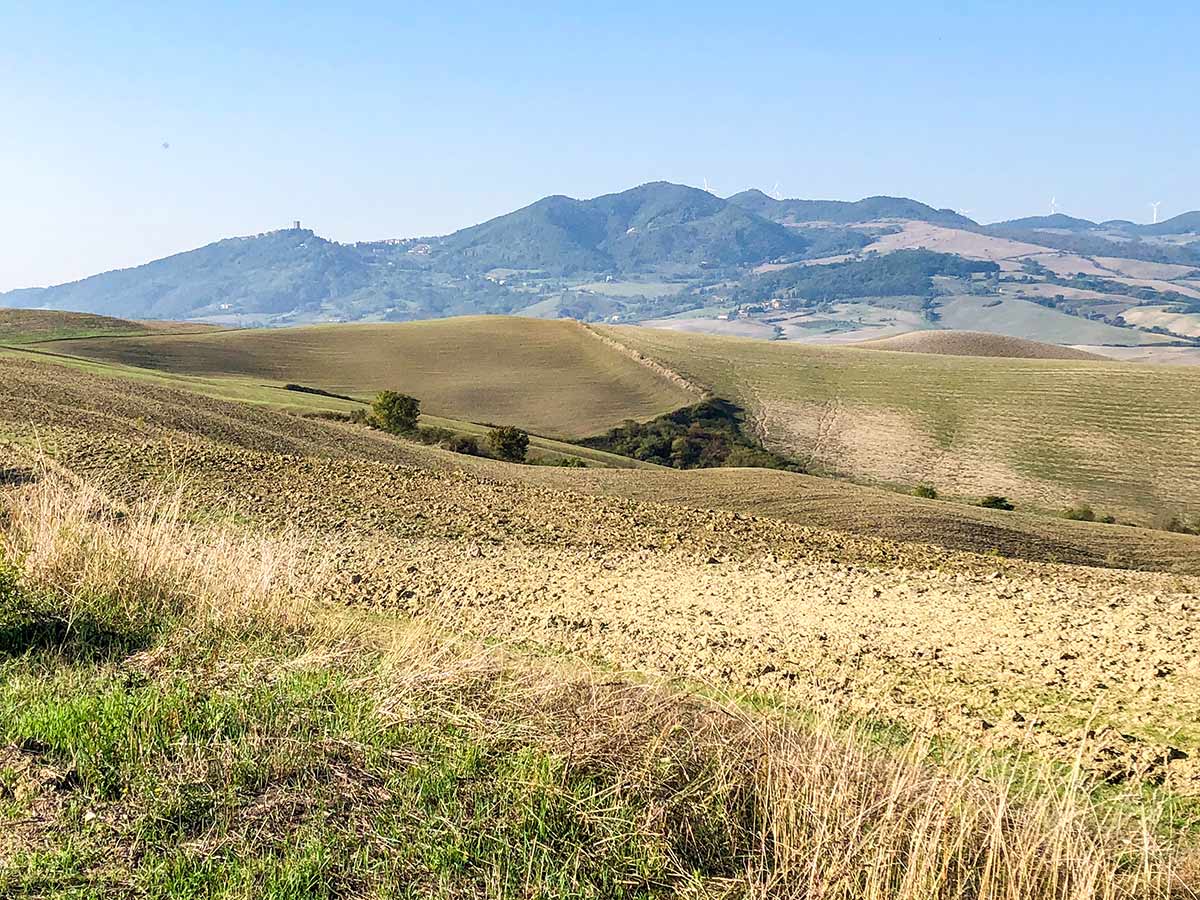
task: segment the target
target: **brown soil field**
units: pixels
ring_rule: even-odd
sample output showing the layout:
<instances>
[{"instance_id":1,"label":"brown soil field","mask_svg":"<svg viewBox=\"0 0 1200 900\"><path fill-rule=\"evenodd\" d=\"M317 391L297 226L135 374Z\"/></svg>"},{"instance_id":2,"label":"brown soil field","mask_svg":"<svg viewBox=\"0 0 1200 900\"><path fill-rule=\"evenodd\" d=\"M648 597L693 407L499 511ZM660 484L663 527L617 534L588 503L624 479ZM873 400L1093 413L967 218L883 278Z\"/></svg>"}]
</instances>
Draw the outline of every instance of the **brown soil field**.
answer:
<instances>
[{"instance_id":1,"label":"brown soil field","mask_svg":"<svg viewBox=\"0 0 1200 900\"><path fill-rule=\"evenodd\" d=\"M1017 748L1070 762L1082 751L1084 768L1115 780L1141 777L1188 797L1200 797L1200 654L1200 579L1194 575L1123 571L1027 561L813 528L786 519L804 514L787 495L816 492L815 480L771 472L760 486L764 514L696 507L703 491L754 508L750 485L759 472L559 472L463 458L370 431L95 375L32 360L0 359L0 447L6 483L38 477L38 452L63 471L102 485L117 502L176 488L192 520L232 519L316 536L336 563L328 595L341 602L384 606L473 634L628 671L670 676L815 706L830 700L886 722L929 725L949 738L991 748ZM1133 529L1064 523L1065 541L1137 539ZM857 487L832 488L835 504L852 505ZM926 503L925 514L936 518L941 504Z\"/></svg>"},{"instance_id":2,"label":"brown soil field","mask_svg":"<svg viewBox=\"0 0 1200 900\"><path fill-rule=\"evenodd\" d=\"M851 346L871 349L964 356L1039 359L1084 359L1097 360L1103 358L1093 354L1063 346L984 332L941 330L926 330L912 332L878 340L860 342Z\"/></svg>"},{"instance_id":3,"label":"brown soil field","mask_svg":"<svg viewBox=\"0 0 1200 900\"><path fill-rule=\"evenodd\" d=\"M694 401L694 397L671 380L610 347L575 322L496 317L471 317L393 325L339 325L57 342L54 352L185 375L237 375L279 383L293 382L365 399L386 388L419 396L427 413L454 419L512 424L552 437L585 437L608 429L628 418L649 419Z\"/></svg>"}]
</instances>

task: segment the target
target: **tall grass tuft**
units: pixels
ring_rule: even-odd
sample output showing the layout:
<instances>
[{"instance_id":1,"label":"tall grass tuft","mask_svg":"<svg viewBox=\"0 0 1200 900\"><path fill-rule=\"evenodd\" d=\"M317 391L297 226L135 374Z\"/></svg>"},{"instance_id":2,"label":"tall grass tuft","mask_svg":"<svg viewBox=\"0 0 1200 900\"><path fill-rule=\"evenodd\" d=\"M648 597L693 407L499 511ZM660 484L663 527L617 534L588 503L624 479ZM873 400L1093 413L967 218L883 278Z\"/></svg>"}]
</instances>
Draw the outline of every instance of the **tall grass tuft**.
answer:
<instances>
[{"instance_id":1,"label":"tall grass tuft","mask_svg":"<svg viewBox=\"0 0 1200 900\"><path fill-rule=\"evenodd\" d=\"M126 632L148 633L174 623L197 629L215 628L236 633L264 629L270 633L304 631L325 580L325 566L312 544L295 536L255 537L228 527L200 527L187 523L181 513L180 494L164 492L127 508L114 504L95 488L74 483L53 471L43 471L32 483L0 494L0 553L20 568L28 594L36 600L44 614L56 617L67 630L77 623L93 623Z\"/></svg>"}]
</instances>

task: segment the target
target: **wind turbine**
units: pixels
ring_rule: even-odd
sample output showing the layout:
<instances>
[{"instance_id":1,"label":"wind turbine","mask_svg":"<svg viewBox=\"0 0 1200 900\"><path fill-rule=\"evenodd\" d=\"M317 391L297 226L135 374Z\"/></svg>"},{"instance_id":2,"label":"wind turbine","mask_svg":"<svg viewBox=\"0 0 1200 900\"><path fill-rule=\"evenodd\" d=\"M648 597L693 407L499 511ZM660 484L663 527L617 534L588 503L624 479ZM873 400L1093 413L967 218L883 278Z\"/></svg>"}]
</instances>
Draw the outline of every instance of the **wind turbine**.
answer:
<instances>
[{"instance_id":1,"label":"wind turbine","mask_svg":"<svg viewBox=\"0 0 1200 900\"><path fill-rule=\"evenodd\" d=\"M771 195L774 199L779 200L783 199L780 188L780 184L777 180L772 189Z\"/></svg>"},{"instance_id":2,"label":"wind turbine","mask_svg":"<svg viewBox=\"0 0 1200 900\"><path fill-rule=\"evenodd\" d=\"M1052 196L1049 203L1049 207L1050 215L1055 215L1058 211L1058 206L1057 202L1056 197Z\"/></svg>"},{"instance_id":3,"label":"wind turbine","mask_svg":"<svg viewBox=\"0 0 1200 900\"><path fill-rule=\"evenodd\" d=\"M1149 204L1151 206L1153 213L1153 224L1157 224L1159 220L1158 216L1159 214L1159 208L1161 205L1162 201L1157 201Z\"/></svg>"},{"instance_id":4,"label":"wind turbine","mask_svg":"<svg viewBox=\"0 0 1200 900\"><path fill-rule=\"evenodd\" d=\"M703 180L703 190L710 193L714 193L711 188L707 176Z\"/></svg>"}]
</instances>

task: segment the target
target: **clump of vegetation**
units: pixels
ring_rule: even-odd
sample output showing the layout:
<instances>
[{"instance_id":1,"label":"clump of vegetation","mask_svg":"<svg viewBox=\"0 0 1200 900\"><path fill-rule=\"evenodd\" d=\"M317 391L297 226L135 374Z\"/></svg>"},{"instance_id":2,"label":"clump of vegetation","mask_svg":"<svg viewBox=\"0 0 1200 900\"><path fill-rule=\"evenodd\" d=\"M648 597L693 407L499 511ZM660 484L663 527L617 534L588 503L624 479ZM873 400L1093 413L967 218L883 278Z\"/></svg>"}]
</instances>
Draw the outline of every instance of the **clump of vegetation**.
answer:
<instances>
[{"instance_id":1,"label":"clump of vegetation","mask_svg":"<svg viewBox=\"0 0 1200 900\"><path fill-rule=\"evenodd\" d=\"M913 493L915 497L927 499L938 499L938 492L933 486L927 483L921 483L914 488Z\"/></svg>"},{"instance_id":2,"label":"clump of vegetation","mask_svg":"<svg viewBox=\"0 0 1200 900\"><path fill-rule=\"evenodd\" d=\"M741 408L723 399L713 398L659 417L645 424L630 420L602 436L581 441L582 445L666 466L683 469L738 466L800 470L795 463L762 447L743 430L744 414Z\"/></svg>"},{"instance_id":3,"label":"clump of vegetation","mask_svg":"<svg viewBox=\"0 0 1200 900\"><path fill-rule=\"evenodd\" d=\"M514 426L499 426L488 432L487 439L487 445L498 459L511 462L524 462L526 457L530 438L526 432Z\"/></svg>"},{"instance_id":4,"label":"clump of vegetation","mask_svg":"<svg viewBox=\"0 0 1200 900\"><path fill-rule=\"evenodd\" d=\"M356 408L348 411L328 410L319 410L301 413L302 418L343 422L370 427L375 427L371 413L363 408Z\"/></svg>"},{"instance_id":5,"label":"clump of vegetation","mask_svg":"<svg viewBox=\"0 0 1200 900\"><path fill-rule=\"evenodd\" d=\"M328 397L332 398L345 400L353 402L359 402L355 398L345 395L334 393L323 389L292 383L288 383L283 386L284 390Z\"/></svg>"},{"instance_id":6,"label":"clump of vegetation","mask_svg":"<svg viewBox=\"0 0 1200 900\"><path fill-rule=\"evenodd\" d=\"M566 457L550 458L544 457L535 461L535 465L570 468L586 468L587 464L581 458L572 456L564 456Z\"/></svg>"},{"instance_id":7,"label":"clump of vegetation","mask_svg":"<svg viewBox=\"0 0 1200 900\"><path fill-rule=\"evenodd\" d=\"M420 426L407 435L423 444L431 446L440 446L453 439L457 436L456 432L439 426Z\"/></svg>"},{"instance_id":8,"label":"clump of vegetation","mask_svg":"<svg viewBox=\"0 0 1200 900\"><path fill-rule=\"evenodd\" d=\"M1097 519L1095 512L1087 503L1081 503L1072 507L1065 509L1062 514L1064 518L1076 521L1093 522Z\"/></svg>"},{"instance_id":9,"label":"clump of vegetation","mask_svg":"<svg viewBox=\"0 0 1200 900\"><path fill-rule=\"evenodd\" d=\"M1006 496L993 494L983 497L979 503L980 507L991 509L1010 511L1015 509L1014 505Z\"/></svg>"},{"instance_id":10,"label":"clump of vegetation","mask_svg":"<svg viewBox=\"0 0 1200 900\"><path fill-rule=\"evenodd\" d=\"M372 404L372 417L377 427L392 434L402 435L411 433L416 429L420 413L420 401L413 397L386 389L378 394Z\"/></svg>"},{"instance_id":11,"label":"clump of vegetation","mask_svg":"<svg viewBox=\"0 0 1200 900\"><path fill-rule=\"evenodd\" d=\"M1200 517L1190 518L1183 514L1171 513L1161 515L1155 520L1154 527L1168 532L1191 535L1200 535Z\"/></svg>"},{"instance_id":12,"label":"clump of vegetation","mask_svg":"<svg viewBox=\"0 0 1200 900\"><path fill-rule=\"evenodd\" d=\"M795 266L747 278L732 294L732 302L740 304L774 297L815 302L868 296L907 296L928 297L934 294L933 276L967 277L976 273L996 274L1000 268L995 262L970 260L954 255L919 249L908 249L881 255L870 254L863 258L827 265L806 267Z\"/></svg>"},{"instance_id":13,"label":"clump of vegetation","mask_svg":"<svg viewBox=\"0 0 1200 900\"><path fill-rule=\"evenodd\" d=\"M477 439L473 436L455 434L441 443L442 448L464 455L477 456L481 455L481 450Z\"/></svg>"}]
</instances>

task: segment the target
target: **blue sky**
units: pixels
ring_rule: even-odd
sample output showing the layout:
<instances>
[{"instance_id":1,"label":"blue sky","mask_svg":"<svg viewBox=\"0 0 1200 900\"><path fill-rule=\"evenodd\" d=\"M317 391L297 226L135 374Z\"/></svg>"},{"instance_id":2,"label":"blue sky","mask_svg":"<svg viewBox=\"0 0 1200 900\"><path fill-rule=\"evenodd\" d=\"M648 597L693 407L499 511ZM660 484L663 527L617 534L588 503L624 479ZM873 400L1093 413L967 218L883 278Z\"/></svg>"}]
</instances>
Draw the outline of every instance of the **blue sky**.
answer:
<instances>
[{"instance_id":1,"label":"blue sky","mask_svg":"<svg viewBox=\"0 0 1200 900\"><path fill-rule=\"evenodd\" d=\"M706 179L723 196L754 185L795 197L853 199L880 193L906 195L987 221L1044 212L1052 194L1064 212L1091 218L1150 219L1149 201L1161 200L1163 217L1200 207L1200 71L1193 48L1200 17L1195 3L760 3L456 4L233 4L9 3L0 4L0 289L55 283L185 250L222 237L278 228L298 218L324 236L344 241L444 233L557 193L587 197L659 179L699 185Z\"/></svg>"}]
</instances>

